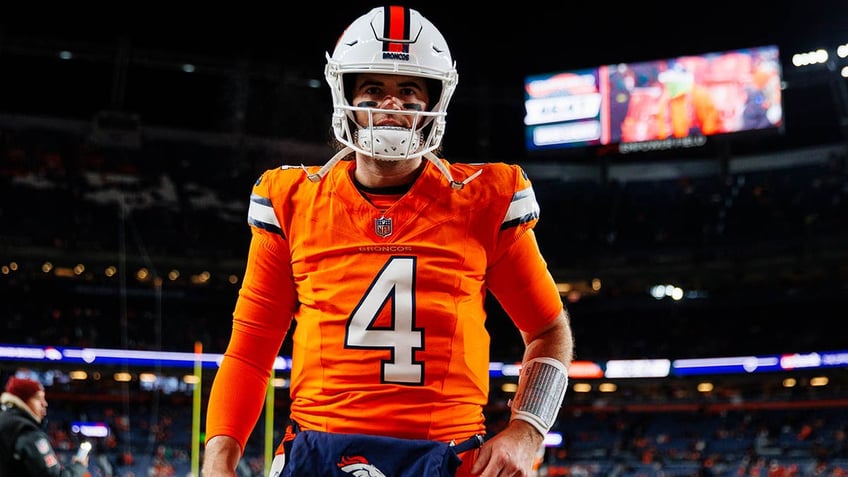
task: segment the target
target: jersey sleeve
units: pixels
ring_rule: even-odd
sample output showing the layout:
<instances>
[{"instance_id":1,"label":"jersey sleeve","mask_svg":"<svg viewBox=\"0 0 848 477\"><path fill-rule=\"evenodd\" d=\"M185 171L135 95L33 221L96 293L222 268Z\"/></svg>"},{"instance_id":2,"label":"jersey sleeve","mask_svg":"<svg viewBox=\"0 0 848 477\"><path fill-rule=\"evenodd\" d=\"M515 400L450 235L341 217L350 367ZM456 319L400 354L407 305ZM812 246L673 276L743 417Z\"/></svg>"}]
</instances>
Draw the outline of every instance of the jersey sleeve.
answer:
<instances>
[{"instance_id":1,"label":"jersey sleeve","mask_svg":"<svg viewBox=\"0 0 848 477\"><path fill-rule=\"evenodd\" d=\"M487 283L489 289L519 329L526 332L532 332L545 326L555 319L564 306L555 282L540 251L533 229L540 218L540 209L530 180L520 167L512 166L516 173L514 181L514 192L505 213L500 227L497 251L488 270Z\"/></svg>"},{"instance_id":2,"label":"jersey sleeve","mask_svg":"<svg viewBox=\"0 0 848 477\"><path fill-rule=\"evenodd\" d=\"M268 184L260 180L254 187L248 218L252 234L244 280L240 289L233 315L232 334L223 360L214 380L208 404L206 430L207 440L217 435L228 435L238 440L243 448L257 421L262 408L270 374L292 320L296 302L288 243L284 238Z\"/></svg>"},{"instance_id":3,"label":"jersey sleeve","mask_svg":"<svg viewBox=\"0 0 848 477\"><path fill-rule=\"evenodd\" d=\"M488 284L491 291L505 311L520 330L530 332L543 328L557 317L564 306L555 282L539 250L534 231L530 229L520 236L501 259L489 270Z\"/></svg>"}]
</instances>

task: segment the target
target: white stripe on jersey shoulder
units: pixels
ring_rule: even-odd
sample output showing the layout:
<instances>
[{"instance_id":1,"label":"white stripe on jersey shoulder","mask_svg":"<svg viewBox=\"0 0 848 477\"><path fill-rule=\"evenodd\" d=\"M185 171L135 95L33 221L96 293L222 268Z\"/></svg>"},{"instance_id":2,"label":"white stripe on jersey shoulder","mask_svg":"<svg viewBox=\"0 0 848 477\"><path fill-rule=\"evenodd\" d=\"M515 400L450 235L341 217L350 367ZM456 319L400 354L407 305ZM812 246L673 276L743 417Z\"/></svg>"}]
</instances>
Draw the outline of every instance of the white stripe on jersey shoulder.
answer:
<instances>
[{"instance_id":1,"label":"white stripe on jersey shoulder","mask_svg":"<svg viewBox=\"0 0 848 477\"><path fill-rule=\"evenodd\" d=\"M513 195L512 200L504 218L501 229L511 228L538 218L540 210L532 185L526 188L518 191Z\"/></svg>"},{"instance_id":2,"label":"white stripe on jersey shoulder","mask_svg":"<svg viewBox=\"0 0 848 477\"><path fill-rule=\"evenodd\" d=\"M250 203L248 211L248 223L253 226L276 233L281 234L282 232L280 224L276 216L270 199L261 196L256 194L251 194Z\"/></svg>"}]
</instances>

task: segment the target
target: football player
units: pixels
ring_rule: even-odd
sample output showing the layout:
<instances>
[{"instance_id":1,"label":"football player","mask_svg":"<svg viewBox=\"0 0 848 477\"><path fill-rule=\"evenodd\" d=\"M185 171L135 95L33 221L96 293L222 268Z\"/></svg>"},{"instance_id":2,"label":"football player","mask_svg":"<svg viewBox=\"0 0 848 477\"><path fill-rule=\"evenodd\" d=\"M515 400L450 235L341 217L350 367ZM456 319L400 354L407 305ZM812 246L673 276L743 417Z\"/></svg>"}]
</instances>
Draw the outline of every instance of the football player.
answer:
<instances>
[{"instance_id":1,"label":"football player","mask_svg":"<svg viewBox=\"0 0 848 477\"><path fill-rule=\"evenodd\" d=\"M433 475L530 476L536 455L563 402L574 347L569 316L532 231L540 216L530 179L519 166L504 163L454 164L439 156L446 125L446 111L459 78L444 36L418 11L397 5L370 10L348 26L327 58L325 73L335 106L330 123L340 150L322 167L284 166L264 172L252 188L248 218L252 234L245 275L233 315L232 335L208 400L204 477L233 476L247 440L260 415L271 370L288 330L293 327L290 423L271 474L285 476L350 474L409 476ZM488 292L495 296L525 341L521 372L508 426L493 436L486 436L484 409L489 397L489 342L484 304Z\"/></svg>"}]
</instances>

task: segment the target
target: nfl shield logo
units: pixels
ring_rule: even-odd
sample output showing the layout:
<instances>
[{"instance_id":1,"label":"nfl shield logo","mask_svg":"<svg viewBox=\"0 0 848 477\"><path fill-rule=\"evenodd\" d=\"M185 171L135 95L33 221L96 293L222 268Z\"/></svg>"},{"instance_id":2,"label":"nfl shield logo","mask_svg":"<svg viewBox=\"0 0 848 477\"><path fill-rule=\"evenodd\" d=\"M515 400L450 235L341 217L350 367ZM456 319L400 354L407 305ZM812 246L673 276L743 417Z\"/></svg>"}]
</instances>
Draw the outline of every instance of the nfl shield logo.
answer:
<instances>
[{"instance_id":1,"label":"nfl shield logo","mask_svg":"<svg viewBox=\"0 0 848 477\"><path fill-rule=\"evenodd\" d=\"M382 237L386 237L392 234L392 219L390 218L380 217L382 218L375 219L375 232L378 236Z\"/></svg>"}]
</instances>

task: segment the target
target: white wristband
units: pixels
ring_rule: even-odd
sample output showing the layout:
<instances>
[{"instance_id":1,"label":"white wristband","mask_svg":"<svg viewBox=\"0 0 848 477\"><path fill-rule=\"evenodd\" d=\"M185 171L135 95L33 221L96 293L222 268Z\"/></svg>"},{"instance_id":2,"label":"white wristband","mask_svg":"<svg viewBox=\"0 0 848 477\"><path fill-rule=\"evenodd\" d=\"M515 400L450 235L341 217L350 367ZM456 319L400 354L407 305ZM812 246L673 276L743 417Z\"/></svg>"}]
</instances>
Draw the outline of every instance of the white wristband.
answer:
<instances>
[{"instance_id":1,"label":"white wristband","mask_svg":"<svg viewBox=\"0 0 848 477\"><path fill-rule=\"evenodd\" d=\"M517 391L510 404L511 410L511 420L517 419L525 421L533 425L544 437L553 425L558 415L568 383L568 376L566 367L561 361L547 357L541 357L532 359L522 364Z\"/></svg>"}]
</instances>

